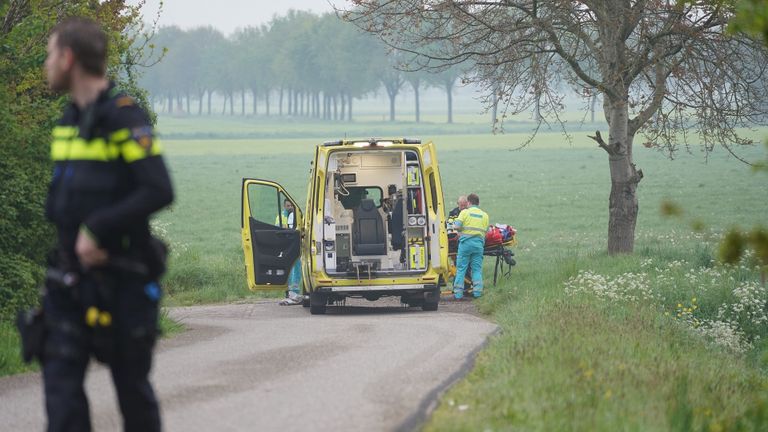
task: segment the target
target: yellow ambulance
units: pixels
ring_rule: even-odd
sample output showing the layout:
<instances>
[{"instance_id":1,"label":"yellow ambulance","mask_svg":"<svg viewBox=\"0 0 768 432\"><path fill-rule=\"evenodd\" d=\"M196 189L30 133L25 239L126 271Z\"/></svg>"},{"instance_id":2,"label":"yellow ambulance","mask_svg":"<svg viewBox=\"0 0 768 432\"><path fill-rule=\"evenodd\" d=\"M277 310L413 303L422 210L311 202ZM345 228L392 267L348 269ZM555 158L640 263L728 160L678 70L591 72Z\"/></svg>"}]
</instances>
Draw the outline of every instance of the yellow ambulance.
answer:
<instances>
[{"instance_id":1,"label":"yellow ambulance","mask_svg":"<svg viewBox=\"0 0 768 432\"><path fill-rule=\"evenodd\" d=\"M445 285L449 269L445 210L440 176L434 143L411 139L333 140L317 146L311 169L304 213L283 187L274 181L246 178L242 181L241 214L242 241L248 285L251 290L286 290L289 273L296 260L300 260L305 304L312 314L324 314L327 307L350 297L364 298L373 301L386 296L398 296L403 304L420 307L424 310L437 310L441 285ZM288 218L283 210L292 206L294 210Z\"/></svg>"}]
</instances>

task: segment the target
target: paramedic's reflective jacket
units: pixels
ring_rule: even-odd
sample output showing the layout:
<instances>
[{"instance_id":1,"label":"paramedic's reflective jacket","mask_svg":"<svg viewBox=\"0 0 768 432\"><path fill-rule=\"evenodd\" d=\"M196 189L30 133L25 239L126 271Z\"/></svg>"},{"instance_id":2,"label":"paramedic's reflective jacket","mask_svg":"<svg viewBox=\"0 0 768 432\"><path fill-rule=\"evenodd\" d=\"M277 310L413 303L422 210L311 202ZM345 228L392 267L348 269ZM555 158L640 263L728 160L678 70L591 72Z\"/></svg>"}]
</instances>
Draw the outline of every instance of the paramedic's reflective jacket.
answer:
<instances>
[{"instance_id":1,"label":"paramedic's reflective jacket","mask_svg":"<svg viewBox=\"0 0 768 432\"><path fill-rule=\"evenodd\" d=\"M54 129L51 149L54 171L46 204L46 215L57 227L59 248L63 258L76 262L74 251L75 240L80 229L87 230L102 248L114 253L143 250L150 237L148 218L150 214L170 203L174 197L169 176L161 156L161 149L146 113L136 104L135 100L119 91L111 82L109 88L102 92L93 104L82 110L71 103L66 107L63 117Z\"/></svg>"},{"instance_id":2,"label":"paramedic's reflective jacket","mask_svg":"<svg viewBox=\"0 0 768 432\"><path fill-rule=\"evenodd\" d=\"M454 223L457 228L460 227L461 237L470 236L479 237L484 240L489 224L489 215L476 206L471 206L463 210L462 210Z\"/></svg>"}]
</instances>

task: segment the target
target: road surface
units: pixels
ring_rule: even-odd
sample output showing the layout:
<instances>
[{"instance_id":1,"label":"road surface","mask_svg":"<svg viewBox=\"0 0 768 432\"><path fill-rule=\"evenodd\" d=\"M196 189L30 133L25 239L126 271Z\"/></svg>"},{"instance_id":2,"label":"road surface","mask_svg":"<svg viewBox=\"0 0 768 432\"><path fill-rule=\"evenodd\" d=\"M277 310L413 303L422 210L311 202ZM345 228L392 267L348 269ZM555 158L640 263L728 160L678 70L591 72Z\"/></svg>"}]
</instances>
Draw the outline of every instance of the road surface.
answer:
<instances>
[{"instance_id":1,"label":"road surface","mask_svg":"<svg viewBox=\"0 0 768 432\"><path fill-rule=\"evenodd\" d=\"M413 430L426 418L441 392L469 369L476 353L498 327L470 313L466 301L460 304L442 303L438 312L423 312L419 309L406 309L384 301L370 303L363 300L353 306L330 308L326 316L312 316L307 309L298 306L278 307L274 301L171 309L171 315L186 326L186 331L159 344L152 375L162 406L164 429L168 431L372 431ZM0 379L0 429L11 431L41 431L45 425L40 374L32 373ZM86 381L95 431L121 430L120 421L113 388L106 368L92 362Z\"/></svg>"}]
</instances>

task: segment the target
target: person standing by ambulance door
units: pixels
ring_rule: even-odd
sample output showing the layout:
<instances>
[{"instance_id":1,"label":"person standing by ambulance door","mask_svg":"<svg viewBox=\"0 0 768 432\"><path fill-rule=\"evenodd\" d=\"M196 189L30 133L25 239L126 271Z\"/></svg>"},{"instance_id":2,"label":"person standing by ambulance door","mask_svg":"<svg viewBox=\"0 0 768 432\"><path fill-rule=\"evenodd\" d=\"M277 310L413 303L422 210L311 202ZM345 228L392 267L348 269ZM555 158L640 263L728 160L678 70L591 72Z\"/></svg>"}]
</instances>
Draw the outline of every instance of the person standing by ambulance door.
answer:
<instances>
[{"instance_id":1,"label":"person standing by ambulance door","mask_svg":"<svg viewBox=\"0 0 768 432\"><path fill-rule=\"evenodd\" d=\"M278 305L295 305L302 304L303 300L303 296L301 292L301 283L302 279L301 266L301 262L299 257L291 269L288 279L288 288L287 297L279 301ZM280 216L278 215L275 225L282 227L280 228L296 229L295 212L293 205L290 200L284 198L284 206Z\"/></svg>"}]
</instances>

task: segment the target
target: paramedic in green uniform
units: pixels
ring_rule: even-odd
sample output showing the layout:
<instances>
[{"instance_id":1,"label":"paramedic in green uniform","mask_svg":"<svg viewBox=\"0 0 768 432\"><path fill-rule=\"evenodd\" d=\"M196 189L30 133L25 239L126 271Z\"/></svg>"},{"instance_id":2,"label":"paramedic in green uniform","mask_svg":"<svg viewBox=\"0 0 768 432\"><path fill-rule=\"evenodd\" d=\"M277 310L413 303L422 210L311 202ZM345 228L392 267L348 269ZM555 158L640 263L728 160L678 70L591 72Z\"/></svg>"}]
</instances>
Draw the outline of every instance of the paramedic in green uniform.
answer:
<instances>
[{"instance_id":1,"label":"paramedic in green uniform","mask_svg":"<svg viewBox=\"0 0 768 432\"><path fill-rule=\"evenodd\" d=\"M467 196L469 207L461 211L454 223L455 228L460 234L458 250L456 262L457 270L454 280L454 298L462 299L464 291L463 285L468 266L471 264L473 295L476 299L481 296L483 288L482 273L482 264L485 238L489 223L489 215L479 208L479 196L473 193Z\"/></svg>"}]
</instances>

